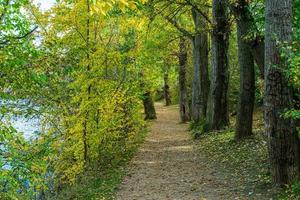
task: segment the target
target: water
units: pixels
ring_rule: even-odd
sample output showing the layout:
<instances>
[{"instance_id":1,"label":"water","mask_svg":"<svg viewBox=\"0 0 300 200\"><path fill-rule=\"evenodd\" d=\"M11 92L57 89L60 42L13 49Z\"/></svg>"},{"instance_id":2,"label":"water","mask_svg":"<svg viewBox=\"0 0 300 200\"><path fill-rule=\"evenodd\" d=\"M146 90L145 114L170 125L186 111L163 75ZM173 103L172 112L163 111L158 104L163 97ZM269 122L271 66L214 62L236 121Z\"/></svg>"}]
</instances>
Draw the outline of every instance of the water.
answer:
<instances>
[{"instance_id":1,"label":"water","mask_svg":"<svg viewBox=\"0 0 300 200\"><path fill-rule=\"evenodd\" d=\"M24 137L28 139L33 136L35 132L40 132L40 121L38 117L27 117L20 115L16 116L12 114L8 113L4 116L3 121L9 122L17 131L18 132L23 133ZM29 103L25 100L23 100L15 102L10 101L0 100L0 107L13 107L14 110L19 110L19 112L26 112L24 109L25 105Z\"/></svg>"},{"instance_id":2,"label":"water","mask_svg":"<svg viewBox=\"0 0 300 200\"><path fill-rule=\"evenodd\" d=\"M35 118L29 119L24 118L26 117L17 117L13 119L12 118L11 122L14 128L19 132L23 133L25 138L28 139L34 135L34 133L39 132L40 130L40 124L39 119Z\"/></svg>"}]
</instances>

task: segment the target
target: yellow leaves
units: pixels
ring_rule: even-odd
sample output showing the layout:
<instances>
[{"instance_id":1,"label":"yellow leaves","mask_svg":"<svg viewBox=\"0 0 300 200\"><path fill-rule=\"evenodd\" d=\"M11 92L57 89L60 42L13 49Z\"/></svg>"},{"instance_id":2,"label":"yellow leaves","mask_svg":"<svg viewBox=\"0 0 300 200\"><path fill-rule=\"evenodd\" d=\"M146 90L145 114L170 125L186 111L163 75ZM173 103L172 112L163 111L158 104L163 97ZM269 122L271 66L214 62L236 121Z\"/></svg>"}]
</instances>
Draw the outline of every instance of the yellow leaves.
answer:
<instances>
[{"instance_id":1,"label":"yellow leaves","mask_svg":"<svg viewBox=\"0 0 300 200\"><path fill-rule=\"evenodd\" d=\"M140 0L142 4L144 4L148 2L148 0Z\"/></svg>"},{"instance_id":2,"label":"yellow leaves","mask_svg":"<svg viewBox=\"0 0 300 200\"><path fill-rule=\"evenodd\" d=\"M118 5L120 9L124 12L127 6L128 6L128 2L124 0L120 0L119 5Z\"/></svg>"},{"instance_id":3,"label":"yellow leaves","mask_svg":"<svg viewBox=\"0 0 300 200\"><path fill-rule=\"evenodd\" d=\"M133 10L136 9L136 5L135 2L130 1L128 4L128 8Z\"/></svg>"},{"instance_id":4,"label":"yellow leaves","mask_svg":"<svg viewBox=\"0 0 300 200\"><path fill-rule=\"evenodd\" d=\"M137 8L136 5L136 1L132 0L105 0L107 1L100 0L102 1L98 0L96 2L95 0L91 8L92 14L100 14L105 16L113 7L115 5L124 12L125 12L127 8L134 10ZM148 1L146 0L140 0L141 3L144 4Z\"/></svg>"},{"instance_id":5,"label":"yellow leaves","mask_svg":"<svg viewBox=\"0 0 300 200\"><path fill-rule=\"evenodd\" d=\"M132 10L135 10L136 8L136 4L137 2L133 0L119 0L119 8L123 11L125 11L126 8L128 8ZM148 0L141 0L139 1L143 4L147 3Z\"/></svg>"},{"instance_id":6,"label":"yellow leaves","mask_svg":"<svg viewBox=\"0 0 300 200\"><path fill-rule=\"evenodd\" d=\"M91 10L92 14L104 15L105 16L113 7L113 3L111 2L101 1L97 1L96 3L92 5Z\"/></svg>"}]
</instances>

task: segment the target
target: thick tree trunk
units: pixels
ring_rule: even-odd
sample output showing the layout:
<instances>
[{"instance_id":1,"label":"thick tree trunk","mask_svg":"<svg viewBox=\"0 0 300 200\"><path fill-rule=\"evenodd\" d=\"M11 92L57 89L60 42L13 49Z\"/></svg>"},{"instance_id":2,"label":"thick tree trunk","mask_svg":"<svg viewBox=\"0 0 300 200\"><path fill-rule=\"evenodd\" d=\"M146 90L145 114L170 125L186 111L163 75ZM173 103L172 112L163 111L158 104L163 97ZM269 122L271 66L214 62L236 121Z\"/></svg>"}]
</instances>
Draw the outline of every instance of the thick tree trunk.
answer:
<instances>
[{"instance_id":1,"label":"thick tree trunk","mask_svg":"<svg viewBox=\"0 0 300 200\"><path fill-rule=\"evenodd\" d=\"M170 88L168 83L169 79L169 75L168 72L165 72L164 75L164 89L163 87L164 93L165 105L167 106L171 105L171 101Z\"/></svg>"},{"instance_id":2,"label":"thick tree trunk","mask_svg":"<svg viewBox=\"0 0 300 200\"><path fill-rule=\"evenodd\" d=\"M291 42L292 28L292 0L266 0L266 25L265 48L265 102L265 128L269 143L269 151L271 168L270 168L273 179L276 184L283 185L291 182L291 181L299 176L298 161L299 157L298 152L297 138L294 125L290 119L283 118L282 115L286 109L292 108L292 92L288 86L288 82L283 71L287 69L287 62L285 58L281 57L280 52L280 45L283 42Z\"/></svg>"},{"instance_id":3,"label":"thick tree trunk","mask_svg":"<svg viewBox=\"0 0 300 200\"><path fill-rule=\"evenodd\" d=\"M157 119L156 114L156 113L153 100L151 94L152 93L148 91L144 93L143 98L144 112L145 116L145 120L150 120Z\"/></svg>"},{"instance_id":4,"label":"thick tree trunk","mask_svg":"<svg viewBox=\"0 0 300 200\"><path fill-rule=\"evenodd\" d=\"M193 121L199 121L202 116L203 116L201 106L202 104L201 99L201 95L200 72L200 50L199 52L200 44L200 38L199 36L195 36L192 42L193 54L193 73L192 92L192 109L191 107L192 114L191 116Z\"/></svg>"},{"instance_id":5,"label":"thick tree trunk","mask_svg":"<svg viewBox=\"0 0 300 200\"><path fill-rule=\"evenodd\" d=\"M256 28L256 25L252 14L247 7L249 6L249 1L243 0L239 0L232 2L231 7L231 8L237 20L242 21L247 24L249 32L254 30L251 30ZM244 40L251 46L251 52L255 62L259 68L260 76L263 80L264 76L264 56L265 50L264 37L262 36L256 36L255 38L247 39Z\"/></svg>"},{"instance_id":6,"label":"thick tree trunk","mask_svg":"<svg viewBox=\"0 0 300 200\"><path fill-rule=\"evenodd\" d=\"M193 47L193 61L194 73L193 77L192 100L192 121L199 122L200 120L205 118L207 109L207 104L209 91L209 87L210 83L209 84L208 61L208 34L206 30L207 26L206 20L194 9L192 11L196 32L197 32L192 41Z\"/></svg>"},{"instance_id":7,"label":"thick tree trunk","mask_svg":"<svg viewBox=\"0 0 300 200\"><path fill-rule=\"evenodd\" d=\"M207 126L208 130L218 130L223 128L229 125L228 100L228 83L229 79L228 64L228 58L229 38L230 30L228 18L228 2L224 0L213 0L213 21L214 25L212 37L212 77L209 104L207 116Z\"/></svg>"},{"instance_id":8,"label":"thick tree trunk","mask_svg":"<svg viewBox=\"0 0 300 200\"><path fill-rule=\"evenodd\" d=\"M238 140L248 137L252 135L253 114L254 105L255 101L255 80L254 61L251 50L251 47L245 38L251 29L252 22L250 13L248 9L248 4L246 0L238 0L237 17L237 27L238 49L239 58L240 74L240 95L239 102L237 110L237 114L236 127L235 138Z\"/></svg>"},{"instance_id":9,"label":"thick tree trunk","mask_svg":"<svg viewBox=\"0 0 300 200\"><path fill-rule=\"evenodd\" d=\"M185 42L184 38L180 38L179 49L179 53L178 57L179 61L179 98L180 112L180 116L181 122L186 122L190 120L190 112L187 94L186 83L186 73L187 59L187 55L186 40Z\"/></svg>"}]
</instances>

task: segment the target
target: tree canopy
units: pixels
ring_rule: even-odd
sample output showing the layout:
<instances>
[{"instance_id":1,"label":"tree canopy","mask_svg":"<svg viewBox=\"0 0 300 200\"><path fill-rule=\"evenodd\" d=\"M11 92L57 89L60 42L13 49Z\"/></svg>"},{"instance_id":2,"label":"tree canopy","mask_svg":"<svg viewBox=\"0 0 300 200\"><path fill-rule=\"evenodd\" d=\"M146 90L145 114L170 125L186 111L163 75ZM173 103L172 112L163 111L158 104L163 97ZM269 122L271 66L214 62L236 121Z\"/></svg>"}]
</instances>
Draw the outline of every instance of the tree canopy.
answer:
<instances>
[{"instance_id":1,"label":"tree canopy","mask_svg":"<svg viewBox=\"0 0 300 200\"><path fill-rule=\"evenodd\" d=\"M300 93L300 0L228 0L224 1L216 0L207 1L197 0L58 0L50 9L42 10L34 2L26 0L0 0L0 191L0 199L60 199L96 171L100 181L112 183L117 177L104 179L100 174L116 174L117 169L124 167L134 154L147 131L147 120L156 120L155 102L164 101L166 106L179 104L180 118L178 122L189 123L192 137L201 140L202 136L234 130L233 140L239 144L256 135L265 133L262 141L268 144L270 178L276 185L298 184L299 173ZM35 132L29 132L16 126L19 120L33 123L39 121ZM258 131L253 117L256 112L264 113L265 126ZM103 197L114 192L116 185L109 189ZM298 196L293 191L290 197ZM76 194L67 198L76 198Z\"/></svg>"}]
</instances>

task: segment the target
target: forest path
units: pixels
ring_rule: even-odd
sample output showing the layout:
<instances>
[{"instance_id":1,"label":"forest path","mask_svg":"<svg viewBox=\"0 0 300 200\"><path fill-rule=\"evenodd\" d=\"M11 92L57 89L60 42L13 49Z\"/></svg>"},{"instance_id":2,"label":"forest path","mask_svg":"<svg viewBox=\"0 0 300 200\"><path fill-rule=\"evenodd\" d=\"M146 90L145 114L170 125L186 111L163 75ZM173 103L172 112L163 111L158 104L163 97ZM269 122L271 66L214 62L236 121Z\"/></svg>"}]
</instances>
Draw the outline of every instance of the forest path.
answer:
<instances>
[{"instance_id":1,"label":"forest path","mask_svg":"<svg viewBox=\"0 0 300 200\"><path fill-rule=\"evenodd\" d=\"M201 156L196 150L188 132L188 124L179 124L179 114L177 106L164 107L162 103L156 103L157 121L151 122L151 130L138 152L129 165L129 172L122 183L116 195L116 199L121 200L193 200L210 199L214 200L223 199L238 199L231 196L229 186L229 184L218 170L211 166L205 157Z\"/></svg>"}]
</instances>

